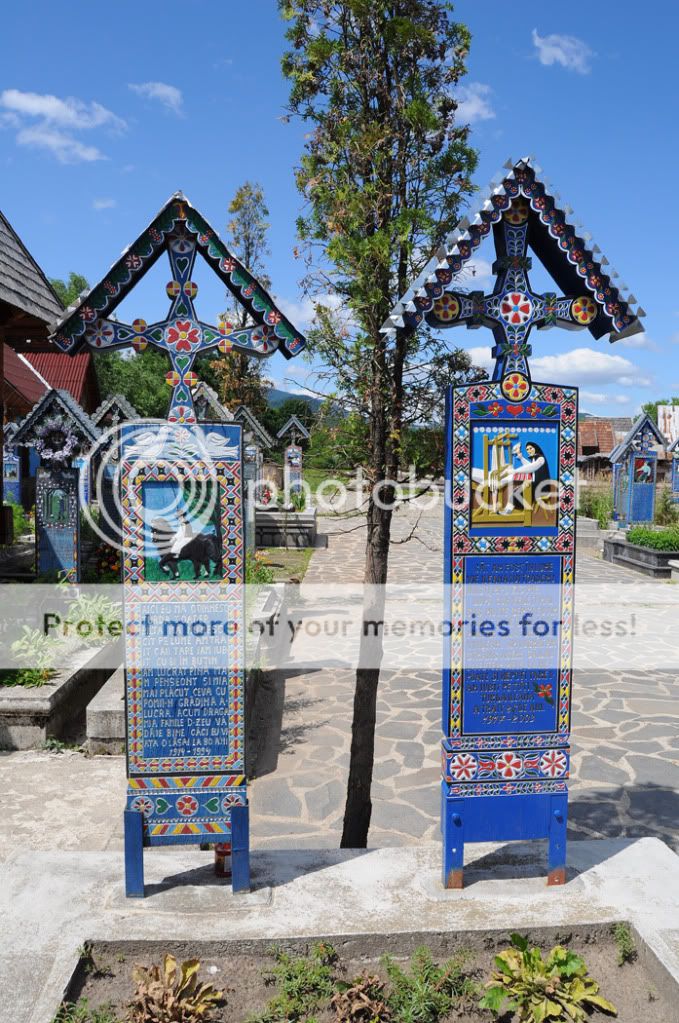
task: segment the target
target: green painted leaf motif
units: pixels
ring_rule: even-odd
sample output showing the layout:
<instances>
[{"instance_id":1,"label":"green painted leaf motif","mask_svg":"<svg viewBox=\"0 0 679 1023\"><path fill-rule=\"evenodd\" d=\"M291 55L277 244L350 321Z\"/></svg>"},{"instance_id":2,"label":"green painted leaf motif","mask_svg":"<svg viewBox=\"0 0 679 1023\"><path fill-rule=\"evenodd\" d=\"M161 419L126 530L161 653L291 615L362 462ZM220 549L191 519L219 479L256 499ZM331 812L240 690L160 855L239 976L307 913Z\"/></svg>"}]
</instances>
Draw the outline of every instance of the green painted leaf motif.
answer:
<instances>
[{"instance_id":1,"label":"green painted leaf motif","mask_svg":"<svg viewBox=\"0 0 679 1023\"><path fill-rule=\"evenodd\" d=\"M122 340L126 340L131 337L135 336L133 331L129 329L119 325L116 328L116 333L117 339Z\"/></svg>"},{"instance_id":2,"label":"green painted leaf motif","mask_svg":"<svg viewBox=\"0 0 679 1023\"><path fill-rule=\"evenodd\" d=\"M221 255L220 250L213 238L208 244L207 252L209 257L215 259L220 258Z\"/></svg>"},{"instance_id":3,"label":"green painted leaf motif","mask_svg":"<svg viewBox=\"0 0 679 1023\"><path fill-rule=\"evenodd\" d=\"M181 299L175 308L175 314L177 317L184 316L188 316L189 312L188 308L185 302Z\"/></svg>"},{"instance_id":4,"label":"green painted leaf motif","mask_svg":"<svg viewBox=\"0 0 679 1023\"><path fill-rule=\"evenodd\" d=\"M185 256L176 257L175 264L181 275L183 275L188 268L189 264L189 258Z\"/></svg>"},{"instance_id":5,"label":"green painted leaf motif","mask_svg":"<svg viewBox=\"0 0 679 1023\"><path fill-rule=\"evenodd\" d=\"M156 799L155 804L155 810L158 814L162 814L166 812L169 808L170 804L167 799L161 796Z\"/></svg>"},{"instance_id":6,"label":"green painted leaf motif","mask_svg":"<svg viewBox=\"0 0 679 1023\"><path fill-rule=\"evenodd\" d=\"M150 332L150 337L155 340L159 342L163 340L163 332L162 328L158 328Z\"/></svg>"},{"instance_id":7,"label":"green painted leaf motif","mask_svg":"<svg viewBox=\"0 0 679 1023\"><path fill-rule=\"evenodd\" d=\"M180 403L185 403L189 401L189 395L184 389L180 389L182 390L177 391L174 397L174 401Z\"/></svg>"},{"instance_id":8,"label":"green painted leaf motif","mask_svg":"<svg viewBox=\"0 0 679 1023\"><path fill-rule=\"evenodd\" d=\"M221 338L220 334L207 328L203 332L203 342L208 344Z\"/></svg>"},{"instance_id":9,"label":"green painted leaf motif","mask_svg":"<svg viewBox=\"0 0 679 1023\"><path fill-rule=\"evenodd\" d=\"M176 357L174 361L176 366L181 370L185 369L190 365L191 361L191 356L185 355L181 355Z\"/></svg>"},{"instance_id":10,"label":"green painted leaf motif","mask_svg":"<svg viewBox=\"0 0 679 1023\"><path fill-rule=\"evenodd\" d=\"M206 809L211 813L218 813L220 800L218 796L215 796L208 799L205 804Z\"/></svg>"},{"instance_id":11,"label":"green painted leaf motif","mask_svg":"<svg viewBox=\"0 0 679 1023\"><path fill-rule=\"evenodd\" d=\"M472 409L472 414L482 417L488 416L489 412L487 406L479 406Z\"/></svg>"},{"instance_id":12,"label":"green painted leaf motif","mask_svg":"<svg viewBox=\"0 0 679 1023\"><path fill-rule=\"evenodd\" d=\"M557 411L557 407L554 405L547 405L543 411L543 415L550 417L556 416Z\"/></svg>"}]
</instances>

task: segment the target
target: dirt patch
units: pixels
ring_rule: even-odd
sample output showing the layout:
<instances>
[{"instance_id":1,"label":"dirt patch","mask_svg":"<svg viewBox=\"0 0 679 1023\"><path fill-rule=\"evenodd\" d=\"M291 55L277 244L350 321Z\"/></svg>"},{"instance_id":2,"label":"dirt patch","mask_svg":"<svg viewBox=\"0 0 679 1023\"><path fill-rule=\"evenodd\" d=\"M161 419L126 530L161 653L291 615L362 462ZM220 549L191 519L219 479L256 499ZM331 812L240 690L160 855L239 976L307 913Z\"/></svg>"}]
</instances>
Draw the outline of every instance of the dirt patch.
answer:
<instances>
[{"instance_id":1,"label":"dirt patch","mask_svg":"<svg viewBox=\"0 0 679 1023\"><path fill-rule=\"evenodd\" d=\"M147 966L161 962L164 952L171 952L180 960L197 957L201 962L200 978L225 991L227 1004L213 1013L218 1023L242 1023L261 1014L281 988L272 977L275 960L271 946L265 942L214 943L92 943L90 959L82 959L67 993L70 1001L86 998L91 1009L110 1004L121 1021L134 989L132 970L136 964ZM458 1009L439 1017L442 1023L480 1023L497 1019L491 1012L477 1009L476 1002L493 968L493 955L510 944L506 933L453 933L448 934L332 936L323 939L279 941L276 947L297 956L308 955L315 941L329 942L339 955L332 972L339 981L350 981L362 974L375 975L389 984L381 954L388 953L407 971L415 948L426 944L438 964L461 952L465 957L464 974L478 986L479 995L463 998ZM600 985L600 993L617 1006L619 1023L666 1023L675 1018L679 989L638 936L633 933L637 954L633 962L618 965L619 950L610 925L595 927L561 930L553 928L531 931L529 940L546 952L555 944L562 944L583 956L591 975ZM336 1017L328 1001L310 1014L320 1023L333 1023ZM600 1021L612 1018L596 1012L590 1018Z\"/></svg>"}]
</instances>

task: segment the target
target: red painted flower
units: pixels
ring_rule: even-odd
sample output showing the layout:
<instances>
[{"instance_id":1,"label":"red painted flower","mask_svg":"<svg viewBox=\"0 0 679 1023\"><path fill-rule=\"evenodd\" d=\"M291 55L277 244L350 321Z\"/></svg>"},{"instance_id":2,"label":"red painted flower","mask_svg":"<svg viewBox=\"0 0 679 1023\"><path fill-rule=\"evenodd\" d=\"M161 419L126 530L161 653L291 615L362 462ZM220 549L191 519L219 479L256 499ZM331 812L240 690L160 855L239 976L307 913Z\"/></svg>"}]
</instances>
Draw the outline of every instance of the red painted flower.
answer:
<instances>
[{"instance_id":1,"label":"red painted flower","mask_svg":"<svg viewBox=\"0 0 679 1023\"><path fill-rule=\"evenodd\" d=\"M496 760L496 767L498 774L502 777L510 779L515 778L521 774L523 769L523 763L521 758L511 751L509 751L500 755Z\"/></svg>"},{"instance_id":2,"label":"red painted flower","mask_svg":"<svg viewBox=\"0 0 679 1023\"><path fill-rule=\"evenodd\" d=\"M545 699L551 700L552 696L553 688L551 684L543 683L538 685L537 692L538 697Z\"/></svg>"},{"instance_id":3,"label":"red painted flower","mask_svg":"<svg viewBox=\"0 0 679 1023\"><path fill-rule=\"evenodd\" d=\"M532 418L538 415L540 411L539 407L535 401L529 406L528 411Z\"/></svg>"},{"instance_id":4,"label":"red painted flower","mask_svg":"<svg viewBox=\"0 0 679 1023\"><path fill-rule=\"evenodd\" d=\"M185 321L176 320L175 323L167 328L165 339L168 345L175 348L176 352L189 352L200 344L201 340L201 333L200 328L189 320Z\"/></svg>"},{"instance_id":5,"label":"red painted flower","mask_svg":"<svg viewBox=\"0 0 679 1023\"><path fill-rule=\"evenodd\" d=\"M475 757L467 753L459 753L449 759L449 769L450 775L458 781L469 781L477 774L477 766Z\"/></svg>"},{"instance_id":6,"label":"red painted flower","mask_svg":"<svg viewBox=\"0 0 679 1023\"><path fill-rule=\"evenodd\" d=\"M502 406L496 401L490 404L488 409L491 414L496 418L502 410Z\"/></svg>"},{"instance_id":7,"label":"red painted flower","mask_svg":"<svg viewBox=\"0 0 679 1023\"><path fill-rule=\"evenodd\" d=\"M198 811L198 801L193 795L184 795L179 797L176 804L176 808L179 814L187 817L192 816Z\"/></svg>"}]
</instances>

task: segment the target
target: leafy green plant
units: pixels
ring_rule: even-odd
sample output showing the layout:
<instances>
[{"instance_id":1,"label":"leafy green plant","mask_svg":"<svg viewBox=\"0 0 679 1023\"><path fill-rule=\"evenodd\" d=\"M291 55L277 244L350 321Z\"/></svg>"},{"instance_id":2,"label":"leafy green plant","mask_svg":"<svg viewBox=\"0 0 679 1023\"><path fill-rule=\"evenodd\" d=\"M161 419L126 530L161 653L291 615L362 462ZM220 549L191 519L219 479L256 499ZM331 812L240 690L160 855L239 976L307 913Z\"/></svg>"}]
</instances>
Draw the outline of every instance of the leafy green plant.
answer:
<instances>
[{"instance_id":1,"label":"leafy green plant","mask_svg":"<svg viewBox=\"0 0 679 1023\"><path fill-rule=\"evenodd\" d=\"M627 542L658 550L679 551L679 526L656 530L643 526L633 526L627 532Z\"/></svg>"},{"instance_id":2,"label":"leafy green plant","mask_svg":"<svg viewBox=\"0 0 679 1023\"><path fill-rule=\"evenodd\" d=\"M40 749L48 752L61 753L69 751L74 751L83 752L83 747L79 744L65 742L55 737L48 737L40 744Z\"/></svg>"},{"instance_id":3,"label":"leafy green plant","mask_svg":"<svg viewBox=\"0 0 679 1023\"><path fill-rule=\"evenodd\" d=\"M88 594L80 590L77 597L70 602L66 618L73 624L73 628L80 643L89 646L99 646L109 642L111 638L122 634L122 610L119 604L111 600L103 593Z\"/></svg>"},{"instance_id":4,"label":"leafy green plant","mask_svg":"<svg viewBox=\"0 0 679 1023\"><path fill-rule=\"evenodd\" d=\"M266 563L266 556L260 551L246 553L245 578L246 585L266 585L274 582L274 570Z\"/></svg>"},{"instance_id":5,"label":"leafy green plant","mask_svg":"<svg viewBox=\"0 0 679 1023\"><path fill-rule=\"evenodd\" d=\"M338 990L331 1000L331 1006L335 1010L337 1023L390 1023L393 1017L391 1011L385 1001L384 984L377 976L362 975L354 980L351 984L343 983L338 983Z\"/></svg>"},{"instance_id":6,"label":"leafy green plant","mask_svg":"<svg viewBox=\"0 0 679 1023\"><path fill-rule=\"evenodd\" d=\"M302 1020L309 1020L309 1015L331 999L335 989L334 967L337 961L337 955L333 947L326 943L314 944L309 956L293 956L279 949L273 951L276 963L271 972L271 979L277 986L278 992L270 1001L262 1014L251 1018L250 1023L297 1023Z\"/></svg>"},{"instance_id":7,"label":"leafy green plant","mask_svg":"<svg viewBox=\"0 0 679 1023\"><path fill-rule=\"evenodd\" d=\"M91 1008L87 999L81 999L76 1003L65 1003L60 1007L52 1023L122 1023L111 1005L105 1005L95 1008Z\"/></svg>"},{"instance_id":8,"label":"leafy green plant","mask_svg":"<svg viewBox=\"0 0 679 1023\"><path fill-rule=\"evenodd\" d=\"M673 501L672 494L669 486L665 485L660 491L656 503L655 520L656 524L663 526L671 526L679 524L679 506Z\"/></svg>"},{"instance_id":9,"label":"leafy green plant","mask_svg":"<svg viewBox=\"0 0 679 1023\"><path fill-rule=\"evenodd\" d=\"M162 966L154 965L148 967L136 966L133 970L133 978L137 986L132 1000L129 1004L129 1023L204 1023L212 1018L213 1009L224 1002L223 992L210 985L198 981L199 959L187 960L179 965L175 957L165 953Z\"/></svg>"},{"instance_id":10,"label":"leafy green plant","mask_svg":"<svg viewBox=\"0 0 679 1023\"><path fill-rule=\"evenodd\" d=\"M618 965L622 967L626 963L631 963L636 960L638 954L632 933L628 924L623 922L615 925L613 929L613 935L617 950Z\"/></svg>"},{"instance_id":11,"label":"leafy green plant","mask_svg":"<svg viewBox=\"0 0 679 1023\"><path fill-rule=\"evenodd\" d=\"M30 688L42 686L56 675L53 665L59 643L53 638L45 635L39 630L23 625L21 637L13 642L10 648L15 659L20 663L25 663L27 667L4 672L0 678L0 684L7 686L21 686Z\"/></svg>"},{"instance_id":12,"label":"leafy green plant","mask_svg":"<svg viewBox=\"0 0 679 1023\"><path fill-rule=\"evenodd\" d=\"M477 993L476 985L464 971L467 955L462 952L440 965L435 963L430 950L422 946L414 952L409 972L405 972L391 957L385 956L382 961L392 986L387 997L387 1003L397 1023L437 1023L440 1017L452 1010L462 1002Z\"/></svg>"},{"instance_id":13,"label":"leafy green plant","mask_svg":"<svg viewBox=\"0 0 679 1023\"><path fill-rule=\"evenodd\" d=\"M599 994L599 985L589 974L584 960L573 952L560 946L555 946L544 960L540 949L530 946L527 938L515 933L510 936L511 947L499 953L495 958L496 968L486 986L487 990L480 1002L480 1007L489 1009L497 1014L507 1010L516 1012L516 1023L542 1023L547 1020L581 1023L593 1008L617 1016L617 1008Z\"/></svg>"},{"instance_id":14,"label":"leafy green plant","mask_svg":"<svg viewBox=\"0 0 679 1023\"><path fill-rule=\"evenodd\" d=\"M613 500L611 485L607 483L603 485L593 483L582 488L579 494L579 502L578 513L585 517L596 519L601 529L608 528L613 512Z\"/></svg>"},{"instance_id":15,"label":"leafy green plant","mask_svg":"<svg viewBox=\"0 0 679 1023\"><path fill-rule=\"evenodd\" d=\"M22 535L34 532L34 523L31 515L25 512L22 505L15 502L9 498L6 503L12 508L13 526L13 534L15 541Z\"/></svg>"}]
</instances>

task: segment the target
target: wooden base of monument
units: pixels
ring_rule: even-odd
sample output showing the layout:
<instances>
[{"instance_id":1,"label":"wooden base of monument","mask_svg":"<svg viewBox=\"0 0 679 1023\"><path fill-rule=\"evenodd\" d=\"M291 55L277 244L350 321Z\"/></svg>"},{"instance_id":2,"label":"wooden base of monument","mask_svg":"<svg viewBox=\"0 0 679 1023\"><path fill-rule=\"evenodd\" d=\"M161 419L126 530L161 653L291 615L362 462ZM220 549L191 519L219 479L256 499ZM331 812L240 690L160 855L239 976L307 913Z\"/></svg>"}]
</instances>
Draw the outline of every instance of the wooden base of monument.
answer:
<instances>
[{"instance_id":1,"label":"wooden base of monument","mask_svg":"<svg viewBox=\"0 0 679 1023\"><path fill-rule=\"evenodd\" d=\"M152 844L144 836L144 814L133 810L124 810L124 819L125 895L129 898L144 898L144 874L143 855L144 847ZM247 805L233 806L230 813L231 833L231 884L233 893L250 892L249 809Z\"/></svg>"},{"instance_id":2,"label":"wooden base of monument","mask_svg":"<svg viewBox=\"0 0 679 1023\"><path fill-rule=\"evenodd\" d=\"M537 839L548 839L548 886L564 885L566 880L566 837L568 802L567 793L541 793L497 796L449 795L449 785L445 780L442 784L441 823L443 850L443 888L461 890L464 885L464 847L467 842L501 842Z\"/></svg>"}]
</instances>

